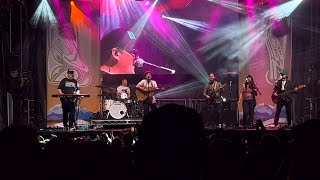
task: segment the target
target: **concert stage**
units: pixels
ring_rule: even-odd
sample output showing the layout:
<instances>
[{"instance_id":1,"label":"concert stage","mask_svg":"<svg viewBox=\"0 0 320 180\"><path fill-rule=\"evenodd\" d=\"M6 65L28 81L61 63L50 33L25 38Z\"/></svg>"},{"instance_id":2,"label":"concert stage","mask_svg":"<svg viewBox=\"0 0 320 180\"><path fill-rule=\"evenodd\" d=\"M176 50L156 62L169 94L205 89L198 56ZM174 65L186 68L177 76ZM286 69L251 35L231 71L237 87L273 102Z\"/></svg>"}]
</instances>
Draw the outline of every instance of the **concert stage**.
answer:
<instances>
[{"instance_id":1,"label":"concert stage","mask_svg":"<svg viewBox=\"0 0 320 180\"><path fill-rule=\"evenodd\" d=\"M108 134L110 138L111 136L115 137L117 136L122 137L126 133L139 131L139 124L142 122L135 124L129 124L132 123L128 120L128 124L112 124L112 122L102 122L105 123L109 123L102 126L92 126L85 130L81 130L81 127L77 130L64 130L61 128L55 128L39 129L39 133L43 138L48 139L55 136L60 137L71 139L79 137L84 137L82 136L89 137L93 139L102 134ZM225 136L234 135L247 139L261 135L262 131L258 130L255 128L251 128L245 129L237 127L232 127L228 128L215 128L217 129L205 128L204 131L204 135L207 137L217 134ZM263 133L268 133L277 135L284 132L286 133L290 133L291 129L290 127L288 128L266 128L266 132Z\"/></svg>"},{"instance_id":2,"label":"concert stage","mask_svg":"<svg viewBox=\"0 0 320 180\"><path fill-rule=\"evenodd\" d=\"M97 119L91 120L90 125L92 126L96 126L113 125L124 125L122 126L128 125L132 125L141 124L142 120L142 118L129 118L127 119L119 119L121 120L113 119L109 120L103 119Z\"/></svg>"}]
</instances>

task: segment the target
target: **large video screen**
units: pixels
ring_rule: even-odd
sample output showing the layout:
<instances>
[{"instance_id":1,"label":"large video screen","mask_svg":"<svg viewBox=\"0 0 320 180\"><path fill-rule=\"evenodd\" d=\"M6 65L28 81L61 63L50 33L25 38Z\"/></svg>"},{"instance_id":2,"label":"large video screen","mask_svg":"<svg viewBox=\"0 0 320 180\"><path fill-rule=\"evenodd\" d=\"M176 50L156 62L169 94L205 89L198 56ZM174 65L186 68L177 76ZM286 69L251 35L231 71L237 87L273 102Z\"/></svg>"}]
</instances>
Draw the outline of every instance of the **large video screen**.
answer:
<instances>
[{"instance_id":1,"label":"large video screen","mask_svg":"<svg viewBox=\"0 0 320 180\"><path fill-rule=\"evenodd\" d=\"M140 74L148 70L156 74L204 74L221 71L230 72L237 71L238 67L234 63L230 63L230 58L232 61L237 58L224 55L227 48L226 44L231 43L228 39L223 41L223 43L210 46L210 41L222 37L219 33L227 27L231 31L233 27L229 25L238 21L238 13L234 11L210 1L191 0L164 0L144 1L122 0L109 0L100 2L100 70L101 74ZM216 48L214 54L212 48ZM231 0L230 3L237 0Z\"/></svg>"}]
</instances>

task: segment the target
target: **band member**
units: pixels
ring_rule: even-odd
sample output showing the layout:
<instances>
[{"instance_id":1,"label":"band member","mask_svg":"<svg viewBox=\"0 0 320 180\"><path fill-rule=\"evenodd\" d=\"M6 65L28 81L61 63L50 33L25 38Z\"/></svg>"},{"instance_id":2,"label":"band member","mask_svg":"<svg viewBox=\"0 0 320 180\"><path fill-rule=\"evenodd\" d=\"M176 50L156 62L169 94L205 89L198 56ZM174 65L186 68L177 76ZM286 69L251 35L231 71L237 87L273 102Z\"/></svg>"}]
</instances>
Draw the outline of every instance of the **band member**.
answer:
<instances>
[{"instance_id":1,"label":"band member","mask_svg":"<svg viewBox=\"0 0 320 180\"><path fill-rule=\"evenodd\" d=\"M276 107L276 111L274 121L274 127L278 127L279 117L280 114L283 106L287 107L286 108L286 112L287 116L288 126L291 126L291 110L292 98L293 100L292 94L297 91L298 91L298 88L294 86L292 82L289 80L288 79L288 73L286 70L282 70L280 73L281 79L277 81L274 88L273 95L275 97L277 97ZM283 95L280 95L280 93L284 93L285 92L290 92L292 93L287 93Z\"/></svg>"},{"instance_id":2,"label":"band member","mask_svg":"<svg viewBox=\"0 0 320 180\"><path fill-rule=\"evenodd\" d=\"M65 96L67 97L60 97L61 105L62 105L63 119L63 125L65 130L71 129L74 128L75 122L75 113L76 103L77 97L69 97ZM74 70L72 69L68 69L66 78L62 79L58 87L58 93L61 94L79 94L80 92L79 85L75 79L74 78Z\"/></svg>"},{"instance_id":3,"label":"band member","mask_svg":"<svg viewBox=\"0 0 320 180\"><path fill-rule=\"evenodd\" d=\"M28 81L28 79L27 78L19 77L19 72L18 74L17 68L13 68L10 70L9 84L8 92L12 95L13 107L13 123L16 124L23 124L26 122L23 122L23 117L21 117L23 113L22 110L23 112L23 102L24 92L25 92Z\"/></svg>"},{"instance_id":4,"label":"band member","mask_svg":"<svg viewBox=\"0 0 320 180\"><path fill-rule=\"evenodd\" d=\"M152 76L151 71L146 71L144 74L144 79L139 82L136 86L137 90L137 96L138 100L142 101L143 103L144 115L147 115L150 111L151 110L149 109L154 110L157 108L155 95L155 91L159 89L157 85L156 81L152 80ZM142 98L139 97L139 93L143 94Z\"/></svg>"},{"instance_id":5,"label":"band member","mask_svg":"<svg viewBox=\"0 0 320 180\"><path fill-rule=\"evenodd\" d=\"M243 113L243 127L246 128L249 126L253 125L254 114L254 110L256 105L256 97L259 91L260 96L261 94L259 90L255 84L254 81L253 77L251 75L247 75L245 81L244 85L243 83L240 89L240 95L238 103L240 103L240 101L242 101Z\"/></svg>"},{"instance_id":6,"label":"band member","mask_svg":"<svg viewBox=\"0 0 320 180\"><path fill-rule=\"evenodd\" d=\"M121 99L130 99L131 96L130 89L128 86L128 84L127 79L122 79L121 84L121 85L117 87L117 97Z\"/></svg>"},{"instance_id":7,"label":"band member","mask_svg":"<svg viewBox=\"0 0 320 180\"><path fill-rule=\"evenodd\" d=\"M217 125L221 127L223 126L223 123L221 119L222 109L222 104L223 100L221 94L222 96L223 90L223 85L219 82L215 80L215 75L214 73L210 73L209 76L209 81L205 86L203 91L203 95L205 98L210 109L210 117L212 120L212 122L208 122L209 124L209 126L213 126Z\"/></svg>"}]
</instances>

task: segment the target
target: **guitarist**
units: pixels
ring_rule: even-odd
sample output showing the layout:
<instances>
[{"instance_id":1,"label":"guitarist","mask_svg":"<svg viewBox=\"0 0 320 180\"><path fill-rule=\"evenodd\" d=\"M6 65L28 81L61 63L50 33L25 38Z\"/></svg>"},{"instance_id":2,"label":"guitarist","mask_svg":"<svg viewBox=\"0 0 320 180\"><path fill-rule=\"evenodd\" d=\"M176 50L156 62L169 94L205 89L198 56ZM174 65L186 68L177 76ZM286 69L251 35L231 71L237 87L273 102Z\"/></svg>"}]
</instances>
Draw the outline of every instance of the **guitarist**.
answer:
<instances>
[{"instance_id":1,"label":"guitarist","mask_svg":"<svg viewBox=\"0 0 320 180\"><path fill-rule=\"evenodd\" d=\"M282 70L280 73L281 78L277 81L274 88L273 95L275 97L277 97L276 107L276 111L274 121L274 127L278 127L279 117L280 114L283 106L285 106L287 115L288 126L291 126L291 112L292 98L293 93L290 93L282 95L281 94L289 91L293 92L297 92L298 90L298 88L293 85L292 81L288 80L288 73L286 70Z\"/></svg>"},{"instance_id":2,"label":"guitarist","mask_svg":"<svg viewBox=\"0 0 320 180\"><path fill-rule=\"evenodd\" d=\"M143 100L142 100L144 112L144 115L146 115L150 112L150 108L152 112L154 110L157 108L156 101L154 93L158 88L156 81L152 80L152 76L151 71L146 71L144 74L144 79L139 82L136 86L136 89L141 92L142 92L148 96Z\"/></svg>"},{"instance_id":3,"label":"guitarist","mask_svg":"<svg viewBox=\"0 0 320 180\"><path fill-rule=\"evenodd\" d=\"M215 75L214 73L210 73L209 76L209 81L205 86L203 91L203 95L205 98L209 107L210 111L210 117L212 120L212 122L208 122L210 127L211 126L214 125L212 126L219 125L221 128L223 125L223 123L221 119L222 109L222 103L223 101L221 95L223 91L223 85L219 82L215 80Z\"/></svg>"}]
</instances>

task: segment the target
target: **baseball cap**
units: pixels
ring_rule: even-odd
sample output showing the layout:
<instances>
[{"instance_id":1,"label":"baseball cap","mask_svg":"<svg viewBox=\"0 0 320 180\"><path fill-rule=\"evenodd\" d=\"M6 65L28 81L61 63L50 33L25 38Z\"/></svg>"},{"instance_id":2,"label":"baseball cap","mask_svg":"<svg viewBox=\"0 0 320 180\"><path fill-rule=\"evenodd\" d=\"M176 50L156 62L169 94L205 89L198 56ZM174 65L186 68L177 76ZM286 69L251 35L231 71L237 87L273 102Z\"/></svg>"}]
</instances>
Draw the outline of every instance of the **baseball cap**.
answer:
<instances>
[{"instance_id":1,"label":"baseball cap","mask_svg":"<svg viewBox=\"0 0 320 180\"><path fill-rule=\"evenodd\" d=\"M288 71L287 70L283 70L279 73L282 75L288 75Z\"/></svg>"},{"instance_id":2,"label":"baseball cap","mask_svg":"<svg viewBox=\"0 0 320 180\"><path fill-rule=\"evenodd\" d=\"M74 70L71 68L70 67L67 71L68 74L74 74Z\"/></svg>"}]
</instances>

